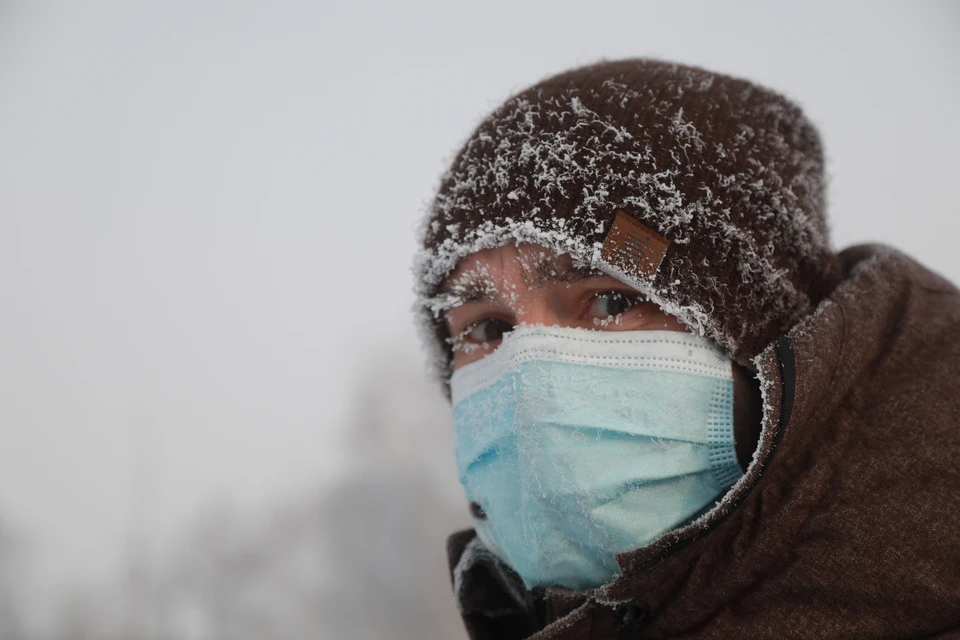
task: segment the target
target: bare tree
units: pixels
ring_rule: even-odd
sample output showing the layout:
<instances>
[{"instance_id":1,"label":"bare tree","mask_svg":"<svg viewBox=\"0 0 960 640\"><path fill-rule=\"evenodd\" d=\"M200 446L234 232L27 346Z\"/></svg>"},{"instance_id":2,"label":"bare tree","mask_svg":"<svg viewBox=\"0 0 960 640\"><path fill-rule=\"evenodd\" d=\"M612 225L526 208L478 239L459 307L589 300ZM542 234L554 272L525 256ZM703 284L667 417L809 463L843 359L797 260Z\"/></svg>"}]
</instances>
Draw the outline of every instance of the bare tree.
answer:
<instances>
[{"instance_id":1,"label":"bare tree","mask_svg":"<svg viewBox=\"0 0 960 640\"><path fill-rule=\"evenodd\" d=\"M0 521L0 640L313 640L317 638L385 639L464 638L451 593L444 551L445 536L468 522L464 500L455 477L447 404L437 389L423 381L419 367L405 358L381 357L358 384L344 451L348 470L336 484L279 503L267 511L247 511L227 505L205 510L183 533L171 552L145 552L147 536L133 536L124 570L113 585L103 588L69 587L51 608L43 633L26 634L19 597L23 593L17 540Z\"/></svg>"},{"instance_id":2,"label":"bare tree","mask_svg":"<svg viewBox=\"0 0 960 640\"><path fill-rule=\"evenodd\" d=\"M353 471L322 504L323 532L333 587L325 596L326 624L333 637L372 638L463 637L463 630L452 599L444 549L447 534L467 524L466 505L456 479L448 407L437 386L425 382L420 368L400 358L380 358L357 389L355 420L351 424Z\"/></svg>"},{"instance_id":3,"label":"bare tree","mask_svg":"<svg viewBox=\"0 0 960 640\"><path fill-rule=\"evenodd\" d=\"M348 428L351 471L333 488L252 517L228 510L211 511L187 535L174 578L172 619L191 618L198 638L241 640L266 637L293 640L313 638L385 638L464 637L451 595L444 551L445 535L467 522L465 507L453 471L447 404L437 390L425 383L417 366L384 358L358 386L354 417Z\"/></svg>"}]
</instances>

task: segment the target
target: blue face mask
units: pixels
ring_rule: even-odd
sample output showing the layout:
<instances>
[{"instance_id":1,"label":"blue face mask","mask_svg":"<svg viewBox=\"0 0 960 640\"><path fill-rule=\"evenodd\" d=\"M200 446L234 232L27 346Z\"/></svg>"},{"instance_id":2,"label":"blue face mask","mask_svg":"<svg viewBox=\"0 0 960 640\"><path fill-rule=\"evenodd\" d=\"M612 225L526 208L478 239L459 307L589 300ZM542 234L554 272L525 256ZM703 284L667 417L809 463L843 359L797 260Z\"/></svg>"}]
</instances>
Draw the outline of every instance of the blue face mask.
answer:
<instances>
[{"instance_id":1,"label":"blue face mask","mask_svg":"<svg viewBox=\"0 0 960 640\"><path fill-rule=\"evenodd\" d=\"M643 546L700 515L742 475L734 449L732 362L708 340L689 333L666 331L609 332L551 327L520 328L507 335L496 351L456 371L451 378L458 472L469 500L480 505L487 517L475 523L481 541L519 574L526 586L561 586L578 590L602 585L620 573L614 555Z\"/></svg>"}]
</instances>

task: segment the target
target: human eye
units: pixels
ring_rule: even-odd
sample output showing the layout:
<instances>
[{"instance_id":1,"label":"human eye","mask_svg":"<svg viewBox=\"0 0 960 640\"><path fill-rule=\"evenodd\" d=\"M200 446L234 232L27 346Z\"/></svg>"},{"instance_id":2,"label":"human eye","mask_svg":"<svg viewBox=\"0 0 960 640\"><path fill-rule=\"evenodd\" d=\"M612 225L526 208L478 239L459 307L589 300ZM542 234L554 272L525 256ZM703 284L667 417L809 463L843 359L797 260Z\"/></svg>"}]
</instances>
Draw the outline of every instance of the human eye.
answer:
<instances>
[{"instance_id":1,"label":"human eye","mask_svg":"<svg viewBox=\"0 0 960 640\"><path fill-rule=\"evenodd\" d=\"M503 335L513 329L513 324L505 320L496 318L486 318L470 324L461 334L466 342L477 344L496 342L502 339Z\"/></svg>"},{"instance_id":2,"label":"human eye","mask_svg":"<svg viewBox=\"0 0 960 640\"><path fill-rule=\"evenodd\" d=\"M505 334L514 329L514 318L509 309L501 308L497 305L482 303L472 303L449 308L445 314L448 335L446 341L452 352L454 369L480 359L499 347L501 341Z\"/></svg>"},{"instance_id":3,"label":"human eye","mask_svg":"<svg viewBox=\"0 0 960 640\"><path fill-rule=\"evenodd\" d=\"M593 294L588 300L583 319L596 325L605 324L617 321L619 317L646 301L640 293L624 291L604 291Z\"/></svg>"}]
</instances>

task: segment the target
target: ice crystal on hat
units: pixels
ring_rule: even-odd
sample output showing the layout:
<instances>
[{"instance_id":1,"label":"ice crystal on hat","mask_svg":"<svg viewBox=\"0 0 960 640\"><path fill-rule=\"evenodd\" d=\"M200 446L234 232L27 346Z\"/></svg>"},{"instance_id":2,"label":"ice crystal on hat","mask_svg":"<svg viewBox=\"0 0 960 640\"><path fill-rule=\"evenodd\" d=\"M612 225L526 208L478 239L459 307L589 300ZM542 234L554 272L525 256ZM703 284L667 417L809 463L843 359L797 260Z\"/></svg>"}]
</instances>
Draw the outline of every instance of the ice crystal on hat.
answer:
<instances>
[{"instance_id":1,"label":"ice crystal on hat","mask_svg":"<svg viewBox=\"0 0 960 640\"><path fill-rule=\"evenodd\" d=\"M467 141L444 176L422 227L422 247L414 265L425 338L437 347L441 375L449 371L449 354L442 340L440 285L463 258L478 251L511 243L535 243L572 256L577 264L596 266L600 247L618 209L672 241L666 256L654 278L632 284L692 328L711 338L738 361L745 362L813 307L837 280L837 262L828 242L825 215L823 158L817 131L796 106L778 94L747 82L694 68L648 60L600 63L554 76L513 97L486 118Z\"/></svg>"}]
</instances>

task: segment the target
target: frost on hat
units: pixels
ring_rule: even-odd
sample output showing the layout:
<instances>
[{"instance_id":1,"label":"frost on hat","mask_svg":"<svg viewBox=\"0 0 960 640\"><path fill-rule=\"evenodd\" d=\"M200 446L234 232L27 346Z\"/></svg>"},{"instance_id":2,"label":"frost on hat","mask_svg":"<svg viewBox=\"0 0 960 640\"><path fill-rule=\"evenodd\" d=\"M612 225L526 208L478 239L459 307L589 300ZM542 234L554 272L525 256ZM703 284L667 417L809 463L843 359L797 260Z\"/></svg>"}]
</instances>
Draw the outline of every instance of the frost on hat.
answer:
<instances>
[{"instance_id":1,"label":"frost on hat","mask_svg":"<svg viewBox=\"0 0 960 640\"><path fill-rule=\"evenodd\" d=\"M743 365L815 306L839 281L839 263L829 243L825 214L823 154L816 129L795 105L776 93L748 82L694 68L647 59L598 63L549 78L511 98L487 117L469 138L444 176L422 226L422 247L415 262L418 302L427 341L438 349L439 374L447 379L452 358L440 310L445 306L439 288L461 259L475 252L512 243L535 243L572 257L579 266L595 266L632 285L687 325L716 342ZM667 247L652 268L630 271L630 264L612 264L603 242L630 224Z\"/></svg>"}]
</instances>

